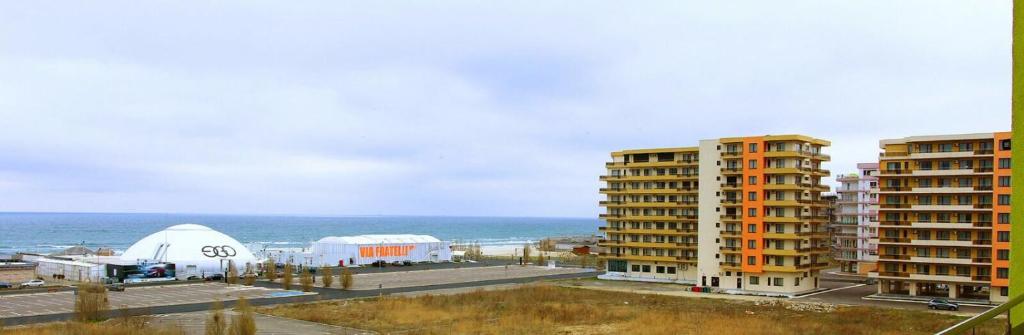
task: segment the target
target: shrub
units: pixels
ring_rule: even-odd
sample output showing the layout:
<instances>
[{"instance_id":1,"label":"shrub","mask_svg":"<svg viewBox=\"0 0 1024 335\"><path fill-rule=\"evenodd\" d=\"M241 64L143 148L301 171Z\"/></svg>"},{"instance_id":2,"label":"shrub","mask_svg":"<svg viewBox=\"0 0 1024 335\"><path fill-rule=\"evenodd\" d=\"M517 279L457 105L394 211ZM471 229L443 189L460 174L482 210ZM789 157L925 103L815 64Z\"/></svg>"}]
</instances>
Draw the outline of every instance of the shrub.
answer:
<instances>
[{"instance_id":1,"label":"shrub","mask_svg":"<svg viewBox=\"0 0 1024 335\"><path fill-rule=\"evenodd\" d=\"M234 262L229 260L229 264L227 274L227 283L232 285L237 284L239 275L238 276L238 271L236 266Z\"/></svg>"},{"instance_id":2,"label":"shrub","mask_svg":"<svg viewBox=\"0 0 1024 335\"><path fill-rule=\"evenodd\" d=\"M342 271L341 278L341 285L343 289L348 290L353 286L354 282L353 276L351 272L348 268L344 268Z\"/></svg>"},{"instance_id":3,"label":"shrub","mask_svg":"<svg viewBox=\"0 0 1024 335\"><path fill-rule=\"evenodd\" d=\"M321 276L323 287L328 288L332 286L333 282L333 269L328 267L322 267L321 270Z\"/></svg>"},{"instance_id":4,"label":"shrub","mask_svg":"<svg viewBox=\"0 0 1024 335\"><path fill-rule=\"evenodd\" d=\"M236 302L235 310L238 314L233 317L231 324L228 329L228 334L233 335L252 335L256 334L256 325L253 311L247 300L243 296Z\"/></svg>"},{"instance_id":5,"label":"shrub","mask_svg":"<svg viewBox=\"0 0 1024 335\"><path fill-rule=\"evenodd\" d=\"M106 319L109 308L109 303L107 298L106 289L101 283L88 282L77 285L77 292L74 311L76 321L85 322L94 322Z\"/></svg>"},{"instance_id":6,"label":"shrub","mask_svg":"<svg viewBox=\"0 0 1024 335\"><path fill-rule=\"evenodd\" d=\"M263 274L266 279L272 282L277 279L276 263L273 258L268 258L264 265L264 272Z\"/></svg>"},{"instance_id":7,"label":"shrub","mask_svg":"<svg viewBox=\"0 0 1024 335\"><path fill-rule=\"evenodd\" d=\"M523 249L523 253L522 264L520 265L526 265L530 260L530 251L531 247L530 244L524 244Z\"/></svg>"},{"instance_id":8,"label":"shrub","mask_svg":"<svg viewBox=\"0 0 1024 335\"><path fill-rule=\"evenodd\" d=\"M313 288L313 280L314 278L312 273L308 267L304 267L300 272L300 276L299 280L303 292L311 292Z\"/></svg>"},{"instance_id":9,"label":"shrub","mask_svg":"<svg viewBox=\"0 0 1024 335\"><path fill-rule=\"evenodd\" d=\"M225 317L223 310L223 304L219 301L214 301L211 306L211 312L205 323L205 335L224 335L227 329Z\"/></svg>"},{"instance_id":10,"label":"shrub","mask_svg":"<svg viewBox=\"0 0 1024 335\"><path fill-rule=\"evenodd\" d=\"M283 269L282 278L282 287L286 290L290 290L292 283L294 275L293 267L290 261L285 264Z\"/></svg>"},{"instance_id":11,"label":"shrub","mask_svg":"<svg viewBox=\"0 0 1024 335\"><path fill-rule=\"evenodd\" d=\"M545 262L544 253L543 251L539 251L538 254L536 262L538 266L543 266Z\"/></svg>"}]
</instances>

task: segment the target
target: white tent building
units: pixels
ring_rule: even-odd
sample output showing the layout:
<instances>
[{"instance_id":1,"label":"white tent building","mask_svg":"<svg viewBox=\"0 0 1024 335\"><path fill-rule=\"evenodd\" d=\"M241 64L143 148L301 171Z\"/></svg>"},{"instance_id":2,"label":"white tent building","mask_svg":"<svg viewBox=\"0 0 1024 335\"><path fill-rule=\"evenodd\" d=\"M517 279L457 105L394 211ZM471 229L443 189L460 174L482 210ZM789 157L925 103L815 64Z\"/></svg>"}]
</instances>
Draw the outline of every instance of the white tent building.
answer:
<instances>
[{"instance_id":1,"label":"white tent building","mask_svg":"<svg viewBox=\"0 0 1024 335\"><path fill-rule=\"evenodd\" d=\"M182 278L193 276L205 276L226 272L229 265L229 261L233 261L239 271L244 271L246 264L258 265L258 260L246 247L233 238L229 236L204 226L195 224L182 224L169 227L162 231L154 233L140 240L127 249L120 257L125 261L134 261L140 263L175 263L177 277Z\"/></svg>"},{"instance_id":2,"label":"white tent building","mask_svg":"<svg viewBox=\"0 0 1024 335\"><path fill-rule=\"evenodd\" d=\"M440 240L434 237L426 235L404 235L368 235L333 237L325 237L313 243L311 248L308 252L312 258L318 260L319 265L328 265L332 266L343 265L367 265L379 260L390 262L399 261L424 262L451 262L451 253L450 242Z\"/></svg>"}]
</instances>

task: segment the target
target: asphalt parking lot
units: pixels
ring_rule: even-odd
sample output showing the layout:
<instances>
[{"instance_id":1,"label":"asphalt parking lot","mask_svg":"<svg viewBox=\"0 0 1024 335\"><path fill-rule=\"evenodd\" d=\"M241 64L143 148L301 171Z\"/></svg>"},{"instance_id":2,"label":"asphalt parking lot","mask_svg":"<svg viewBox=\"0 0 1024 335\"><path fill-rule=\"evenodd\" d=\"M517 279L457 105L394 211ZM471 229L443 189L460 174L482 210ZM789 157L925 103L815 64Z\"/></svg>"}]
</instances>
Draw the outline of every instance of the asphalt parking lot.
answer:
<instances>
[{"instance_id":1,"label":"asphalt parking lot","mask_svg":"<svg viewBox=\"0 0 1024 335\"><path fill-rule=\"evenodd\" d=\"M792 299L795 301L827 303L839 305L862 306L870 306L894 308L927 310L927 304L923 302L902 301L890 300L872 300L863 298L878 292L876 285L871 285L842 282L834 282L822 281L821 286L832 290L806 295ZM952 313L962 315L973 315L986 311L992 307L982 307L961 305L959 312L942 312L945 313Z\"/></svg>"},{"instance_id":2,"label":"asphalt parking lot","mask_svg":"<svg viewBox=\"0 0 1024 335\"><path fill-rule=\"evenodd\" d=\"M237 300L239 297L254 298L277 297L294 295L313 294L294 291L286 291L272 288L231 285L220 283L197 283L193 284L135 287L129 287L123 292L108 292L109 307L113 310L124 308L143 308L156 306L212 302L216 300L225 301ZM0 318L67 313L73 312L75 296L70 290L62 292L0 295Z\"/></svg>"},{"instance_id":3,"label":"asphalt parking lot","mask_svg":"<svg viewBox=\"0 0 1024 335\"><path fill-rule=\"evenodd\" d=\"M353 275L354 284L352 290L375 290L381 288L388 288L411 287L461 283L516 278L520 278L589 272L593 270L576 268L550 268L539 266L524 266L512 265L506 266L496 266L470 267L423 270L403 272L364 273ZM340 287L340 279L336 275L332 287ZM315 286L322 287L322 278L317 277ZM293 282L297 284L299 279L295 278Z\"/></svg>"}]
</instances>

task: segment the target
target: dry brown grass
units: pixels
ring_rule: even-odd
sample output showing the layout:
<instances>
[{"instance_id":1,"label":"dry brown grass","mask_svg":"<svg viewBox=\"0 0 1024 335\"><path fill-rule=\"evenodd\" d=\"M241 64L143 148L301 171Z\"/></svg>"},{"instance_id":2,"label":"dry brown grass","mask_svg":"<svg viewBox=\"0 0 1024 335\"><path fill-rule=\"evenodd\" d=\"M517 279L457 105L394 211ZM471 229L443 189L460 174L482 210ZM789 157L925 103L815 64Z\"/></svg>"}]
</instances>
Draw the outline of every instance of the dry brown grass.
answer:
<instances>
[{"instance_id":1,"label":"dry brown grass","mask_svg":"<svg viewBox=\"0 0 1024 335\"><path fill-rule=\"evenodd\" d=\"M210 314L205 322L204 333L206 335L224 335L227 329L225 316L223 310L223 304L219 301L212 302Z\"/></svg>"},{"instance_id":2,"label":"dry brown grass","mask_svg":"<svg viewBox=\"0 0 1024 335\"><path fill-rule=\"evenodd\" d=\"M239 313L233 317L230 325L228 328L228 334L233 335L252 335L256 334L256 328L254 312L247 300L242 296L237 302L234 309Z\"/></svg>"},{"instance_id":3,"label":"dry brown grass","mask_svg":"<svg viewBox=\"0 0 1024 335\"><path fill-rule=\"evenodd\" d=\"M266 279L272 282L277 279L276 263L273 258L269 258L264 264L264 270L263 274Z\"/></svg>"},{"instance_id":4,"label":"dry brown grass","mask_svg":"<svg viewBox=\"0 0 1024 335\"><path fill-rule=\"evenodd\" d=\"M1 333L4 335L185 335L184 330L177 326L170 326L156 327L145 324L144 319L136 318L131 318L128 324L126 324L119 320L100 323L85 323L71 322L28 327L22 327L14 329L6 329Z\"/></svg>"},{"instance_id":5,"label":"dry brown grass","mask_svg":"<svg viewBox=\"0 0 1024 335\"><path fill-rule=\"evenodd\" d=\"M779 306L755 306L752 302L607 292L543 285L508 290L482 291L455 295L407 297L390 297L383 300L337 301L281 306L260 310L278 316L384 332L411 330L411 334L439 334L458 333L491 334L614 334L630 332L648 334L783 334L787 335L836 334L852 335L865 334L893 335L900 334L931 334L962 319L953 316L928 312L864 307L842 307L833 312L798 312Z\"/></svg>"},{"instance_id":6,"label":"dry brown grass","mask_svg":"<svg viewBox=\"0 0 1024 335\"><path fill-rule=\"evenodd\" d=\"M344 268L342 271L341 278L341 285L343 289L348 290L352 287L354 283L354 279L352 273L348 268Z\"/></svg>"},{"instance_id":7,"label":"dry brown grass","mask_svg":"<svg viewBox=\"0 0 1024 335\"><path fill-rule=\"evenodd\" d=\"M237 267L233 261L229 261L229 267L227 273L227 277L226 279L227 283L232 285L237 284L239 275L238 276L238 271Z\"/></svg>"},{"instance_id":8,"label":"dry brown grass","mask_svg":"<svg viewBox=\"0 0 1024 335\"><path fill-rule=\"evenodd\" d=\"M87 282L77 286L77 293L75 301L74 313L76 321L85 322L93 322L105 320L108 316L109 304L105 287L99 283Z\"/></svg>"},{"instance_id":9,"label":"dry brown grass","mask_svg":"<svg viewBox=\"0 0 1024 335\"><path fill-rule=\"evenodd\" d=\"M282 273L282 281L281 283L284 290L290 290L292 285L294 273L293 265L289 262L284 265Z\"/></svg>"},{"instance_id":10,"label":"dry brown grass","mask_svg":"<svg viewBox=\"0 0 1024 335\"><path fill-rule=\"evenodd\" d=\"M321 278L323 287L330 288L333 284L334 276L333 272L334 272L332 268L328 267L322 267L320 270Z\"/></svg>"},{"instance_id":11,"label":"dry brown grass","mask_svg":"<svg viewBox=\"0 0 1024 335\"><path fill-rule=\"evenodd\" d=\"M313 288L314 280L313 274L308 267L304 267L300 272L300 279L299 277L300 286L303 292L311 292Z\"/></svg>"}]
</instances>

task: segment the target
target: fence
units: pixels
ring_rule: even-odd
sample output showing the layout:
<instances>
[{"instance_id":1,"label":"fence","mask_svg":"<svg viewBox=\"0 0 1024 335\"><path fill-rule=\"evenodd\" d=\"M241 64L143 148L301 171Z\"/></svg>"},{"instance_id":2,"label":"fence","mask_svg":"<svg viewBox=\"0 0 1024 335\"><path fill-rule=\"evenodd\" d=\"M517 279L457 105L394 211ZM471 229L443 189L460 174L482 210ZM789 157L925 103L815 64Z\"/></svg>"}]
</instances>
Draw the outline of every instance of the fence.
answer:
<instances>
[{"instance_id":1,"label":"fence","mask_svg":"<svg viewBox=\"0 0 1024 335\"><path fill-rule=\"evenodd\" d=\"M996 317L1005 313L1006 317L1006 330L1005 334L1011 334L1012 328L1010 321L1010 310L1024 301L1024 295L1018 295L1008 301L985 312L963 321L951 327L937 333L935 335L949 335L974 334L978 326Z\"/></svg>"}]
</instances>

